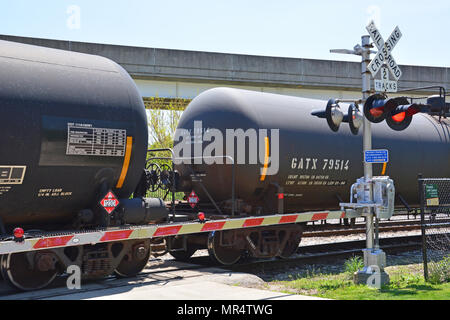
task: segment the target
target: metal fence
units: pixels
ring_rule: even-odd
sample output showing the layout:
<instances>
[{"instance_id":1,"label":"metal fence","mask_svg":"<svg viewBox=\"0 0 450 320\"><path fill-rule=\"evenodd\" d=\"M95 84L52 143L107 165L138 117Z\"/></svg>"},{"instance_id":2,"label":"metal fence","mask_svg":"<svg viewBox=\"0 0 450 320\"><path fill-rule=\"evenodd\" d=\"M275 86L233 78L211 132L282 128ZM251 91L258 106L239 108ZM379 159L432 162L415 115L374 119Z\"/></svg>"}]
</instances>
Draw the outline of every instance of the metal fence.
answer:
<instances>
[{"instance_id":1,"label":"metal fence","mask_svg":"<svg viewBox=\"0 0 450 320\"><path fill-rule=\"evenodd\" d=\"M419 176L418 182L419 186L419 194L421 206L422 249L424 269L424 277L426 281L435 282L450 282L450 178L446 178L424 179Z\"/></svg>"},{"instance_id":2,"label":"metal fence","mask_svg":"<svg viewBox=\"0 0 450 320\"><path fill-rule=\"evenodd\" d=\"M172 161L164 158L148 158L146 165L146 169L150 171L151 175L150 189L147 191L146 196L153 198L159 198L165 201L171 201L174 196L176 200L181 200L184 196L184 192L172 192L174 187L174 178L172 175L173 170L173 166Z\"/></svg>"}]
</instances>

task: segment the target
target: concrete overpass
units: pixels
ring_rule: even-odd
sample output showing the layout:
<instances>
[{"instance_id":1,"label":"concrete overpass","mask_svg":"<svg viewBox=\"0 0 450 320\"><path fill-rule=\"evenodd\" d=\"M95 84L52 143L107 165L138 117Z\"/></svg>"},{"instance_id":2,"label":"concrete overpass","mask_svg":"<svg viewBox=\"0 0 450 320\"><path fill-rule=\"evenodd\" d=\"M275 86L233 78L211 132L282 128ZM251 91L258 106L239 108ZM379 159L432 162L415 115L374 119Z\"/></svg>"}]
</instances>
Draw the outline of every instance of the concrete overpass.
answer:
<instances>
[{"instance_id":1,"label":"concrete overpass","mask_svg":"<svg viewBox=\"0 0 450 320\"><path fill-rule=\"evenodd\" d=\"M0 35L0 39L103 56L111 59L121 65L134 79L148 107L165 108L170 104L177 108L182 108L193 98L203 91L218 86L227 86L246 89L327 100L331 97L340 98L361 98L361 63L353 62L246 55L136 47L21 37ZM450 89L450 68L420 66L400 65L403 75L399 82L399 89L439 85ZM427 95L434 93L430 91L415 92Z\"/></svg>"}]
</instances>

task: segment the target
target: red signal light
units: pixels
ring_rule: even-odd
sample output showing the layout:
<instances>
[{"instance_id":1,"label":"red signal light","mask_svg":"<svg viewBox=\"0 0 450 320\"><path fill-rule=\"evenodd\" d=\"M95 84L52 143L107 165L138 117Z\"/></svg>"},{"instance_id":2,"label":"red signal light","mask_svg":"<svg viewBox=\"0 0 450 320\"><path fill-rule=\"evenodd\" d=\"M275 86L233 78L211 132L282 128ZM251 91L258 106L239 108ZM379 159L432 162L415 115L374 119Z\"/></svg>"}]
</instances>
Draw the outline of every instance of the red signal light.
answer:
<instances>
[{"instance_id":1,"label":"red signal light","mask_svg":"<svg viewBox=\"0 0 450 320\"><path fill-rule=\"evenodd\" d=\"M384 111L384 105L383 107L373 108L369 110L370 114L374 117L377 118L383 115Z\"/></svg>"},{"instance_id":2,"label":"red signal light","mask_svg":"<svg viewBox=\"0 0 450 320\"><path fill-rule=\"evenodd\" d=\"M389 115L386 119L387 123L390 128L394 130L399 131L406 129L410 124L414 115L420 112L429 112L431 106L420 104L415 103L411 104L405 104L397 106L396 108L390 111Z\"/></svg>"},{"instance_id":3,"label":"red signal light","mask_svg":"<svg viewBox=\"0 0 450 320\"><path fill-rule=\"evenodd\" d=\"M280 200L284 199L284 193L278 193L278 199Z\"/></svg>"},{"instance_id":4,"label":"red signal light","mask_svg":"<svg viewBox=\"0 0 450 320\"><path fill-rule=\"evenodd\" d=\"M389 117L392 117L392 112L400 105L404 105L409 103L406 97L400 97L388 99L384 94L374 94L367 99L364 106L364 113L366 117L370 122L377 123L381 122ZM394 123L403 121L402 116L399 116L395 119L400 119L398 120L393 119ZM393 114L397 114L400 112L396 112Z\"/></svg>"},{"instance_id":5,"label":"red signal light","mask_svg":"<svg viewBox=\"0 0 450 320\"><path fill-rule=\"evenodd\" d=\"M406 112L402 112L392 116L392 119L397 122L401 122L405 119L406 115Z\"/></svg>"},{"instance_id":6,"label":"red signal light","mask_svg":"<svg viewBox=\"0 0 450 320\"><path fill-rule=\"evenodd\" d=\"M205 219L205 214L203 212L199 212L197 216L200 221L204 221Z\"/></svg>"},{"instance_id":7,"label":"red signal light","mask_svg":"<svg viewBox=\"0 0 450 320\"><path fill-rule=\"evenodd\" d=\"M374 94L367 98L363 108L363 112L366 117L369 121L374 123L378 123L384 120L385 118L386 105L388 101L386 96L382 94Z\"/></svg>"}]
</instances>

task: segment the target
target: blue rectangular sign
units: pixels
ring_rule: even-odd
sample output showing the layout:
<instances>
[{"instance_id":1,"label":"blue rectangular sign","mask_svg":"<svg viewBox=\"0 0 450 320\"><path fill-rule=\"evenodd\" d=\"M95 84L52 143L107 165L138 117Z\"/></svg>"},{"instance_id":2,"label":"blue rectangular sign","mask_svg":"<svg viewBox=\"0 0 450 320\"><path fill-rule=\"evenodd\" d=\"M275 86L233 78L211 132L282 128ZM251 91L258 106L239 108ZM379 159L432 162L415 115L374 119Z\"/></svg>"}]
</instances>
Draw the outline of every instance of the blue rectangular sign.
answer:
<instances>
[{"instance_id":1,"label":"blue rectangular sign","mask_svg":"<svg viewBox=\"0 0 450 320\"><path fill-rule=\"evenodd\" d=\"M384 149L380 149L382 150L368 150L364 152L364 161L367 163L385 163L389 162L388 150Z\"/></svg>"}]
</instances>

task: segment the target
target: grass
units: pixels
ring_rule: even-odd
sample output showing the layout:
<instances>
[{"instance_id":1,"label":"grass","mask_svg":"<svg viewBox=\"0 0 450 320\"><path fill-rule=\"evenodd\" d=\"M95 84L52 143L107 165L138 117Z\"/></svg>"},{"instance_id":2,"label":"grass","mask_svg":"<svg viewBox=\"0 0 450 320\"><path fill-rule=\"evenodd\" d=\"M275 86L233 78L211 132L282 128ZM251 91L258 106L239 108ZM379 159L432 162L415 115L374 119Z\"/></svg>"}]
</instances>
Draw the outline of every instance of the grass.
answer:
<instances>
[{"instance_id":1,"label":"grass","mask_svg":"<svg viewBox=\"0 0 450 320\"><path fill-rule=\"evenodd\" d=\"M356 272L364 267L364 262L362 258L358 256L355 256L345 261L344 266L344 271L348 273L352 274L355 272Z\"/></svg>"},{"instance_id":2,"label":"grass","mask_svg":"<svg viewBox=\"0 0 450 320\"><path fill-rule=\"evenodd\" d=\"M450 300L450 283L435 283L425 282L422 274L423 270L421 264L414 264L388 267L384 270L390 275L390 283L379 290L370 288L365 285L355 285L352 280L354 270L358 270L361 262L356 258L346 261L343 272L337 273L323 273L318 270L309 270L300 274L290 275L288 280L282 281L272 281L267 284L268 289L280 291L286 293L308 295L340 300Z\"/></svg>"},{"instance_id":3,"label":"grass","mask_svg":"<svg viewBox=\"0 0 450 320\"><path fill-rule=\"evenodd\" d=\"M450 282L450 254L449 256L445 256L441 261L434 262L429 264L429 282L436 284L443 282Z\"/></svg>"}]
</instances>

